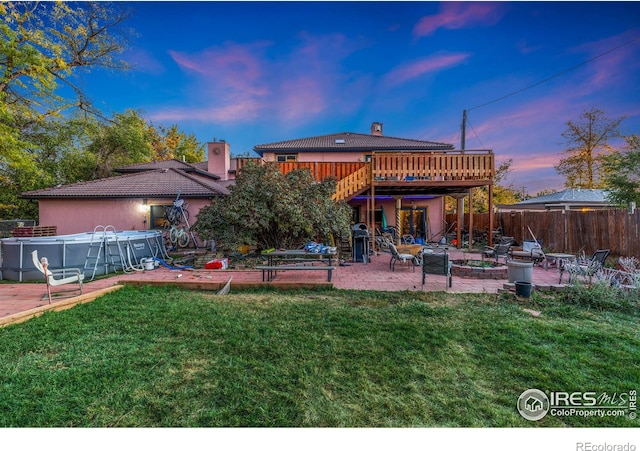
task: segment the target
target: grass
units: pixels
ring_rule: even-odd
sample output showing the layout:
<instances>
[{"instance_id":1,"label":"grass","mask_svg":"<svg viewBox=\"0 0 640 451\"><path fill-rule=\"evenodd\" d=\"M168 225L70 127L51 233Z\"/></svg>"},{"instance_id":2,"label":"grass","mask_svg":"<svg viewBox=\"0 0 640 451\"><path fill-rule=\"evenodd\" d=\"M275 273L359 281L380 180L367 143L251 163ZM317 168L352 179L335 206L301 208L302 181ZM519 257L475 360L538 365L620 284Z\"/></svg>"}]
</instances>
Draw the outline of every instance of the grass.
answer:
<instances>
[{"instance_id":1,"label":"grass","mask_svg":"<svg viewBox=\"0 0 640 451\"><path fill-rule=\"evenodd\" d=\"M172 288L125 288L92 302L0 330L0 427L536 427L623 427L638 426L638 420L619 418L546 417L537 423L524 420L515 409L518 396L527 389L621 393L640 387L640 338L637 312L597 311L550 298L533 297L526 307L541 309L542 315L534 318L511 299L492 295L345 291L339 290L292 292L236 292L224 297Z\"/></svg>"}]
</instances>

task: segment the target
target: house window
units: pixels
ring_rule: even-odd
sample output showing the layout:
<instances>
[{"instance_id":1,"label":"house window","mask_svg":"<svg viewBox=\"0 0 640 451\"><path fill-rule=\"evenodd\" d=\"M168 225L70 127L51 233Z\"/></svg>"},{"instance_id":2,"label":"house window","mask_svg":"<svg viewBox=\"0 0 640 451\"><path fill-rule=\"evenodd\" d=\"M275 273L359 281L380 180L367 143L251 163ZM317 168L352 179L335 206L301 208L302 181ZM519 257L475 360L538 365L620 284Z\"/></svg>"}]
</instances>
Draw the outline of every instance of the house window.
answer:
<instances>
[{"instance_id":1,"label":"house window","mask_svg":"<svg viewBox=\"0 0 640 451\"><path fill-rule=\"evenodd\" d=\"M297 155L295 154L283 154L279 155L276 155L276 161L279 162L293 162L297 161Z\"/></svg>"}]
</instances>

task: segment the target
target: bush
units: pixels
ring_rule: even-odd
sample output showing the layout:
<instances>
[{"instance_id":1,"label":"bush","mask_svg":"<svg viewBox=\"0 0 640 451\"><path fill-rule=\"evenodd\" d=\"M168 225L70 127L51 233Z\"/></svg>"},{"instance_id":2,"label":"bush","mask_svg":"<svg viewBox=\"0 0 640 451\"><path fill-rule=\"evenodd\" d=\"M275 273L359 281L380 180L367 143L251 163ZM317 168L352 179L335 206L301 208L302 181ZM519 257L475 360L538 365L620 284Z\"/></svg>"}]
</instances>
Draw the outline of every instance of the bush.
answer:
<instances>
[{"instance_id":1,"label":"bush","mask_svg":"<svg viewBox=\"0 0 640 451\"><path fill-rule=\"evenodd\" d=\"M283 175L278 165L272 162L262 166L250 163L244 166L228 196L213 200L211 205L201 209L193 228L202 239L215 240L221 249L234 249L243 244L254 245L260 249L277 248L297 248L310 241L331 236L349 236L350 228L351 208L343 201L336 202L331 200L331 196L335 193L336 183L335 179L327 179L319 183L312 177L309 170L295 170Z\"/></svg>"},{"instance_id":2,"label":"bush","mask_svg":"<svg viewBox=\"0 0 640 451\"><path fill-rule=\"evenodd\" d=\"M614 286L611 285L609 280L603 279L589 285L581 283L577 283L567 286L563 294L563 298L566 303L580 306L601 311L615 311L634 314L638 315L639 309L639 303L638 298L640 294L639 289L631 289Z\"/></svg>"}]
</instances>

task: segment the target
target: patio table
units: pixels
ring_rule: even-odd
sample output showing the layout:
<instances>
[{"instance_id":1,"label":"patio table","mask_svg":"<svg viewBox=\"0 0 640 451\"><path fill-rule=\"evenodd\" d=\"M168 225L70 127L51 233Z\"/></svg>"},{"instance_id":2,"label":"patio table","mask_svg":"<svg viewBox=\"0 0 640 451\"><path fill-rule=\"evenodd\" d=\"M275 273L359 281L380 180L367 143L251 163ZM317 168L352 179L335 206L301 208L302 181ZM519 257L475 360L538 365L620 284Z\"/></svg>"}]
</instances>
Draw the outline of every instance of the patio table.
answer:
<instances>
[{"instance_id":1,"label":"patio table","mask_svg":"<svg viewBox=\"0 0 640 451\"><path fill-rule=\"evenodd\" d=\"M545 264L545 269L548 269L549 264L549 260L552 259L558 268L560 263L565 261L568 260L572 260L576 258L577 257L573 254L563 253L546 253L545 256L546 257Z\"/></svg>"},{"instance_id":2,"label":"patio table","mask_svg":"<svg viewBox=\"0 0 640 451\"><path fill-rule=\"evenodd\" d=\"M566 264L578 258L573 254L561 253L549 253L544 255L546 256L545 264L545 269L548 269L549 261L551 259L553 259L557 270L560 274L559 281L558 283L561 283Z\"/></svg>"},{"instance_id":3,"label":"patio table","mask_svg":"<svg viewBox=\"0 0 640 451\"><path fill-rule=\"evenodd\" d=\"M422 250L425 246L421 244L409 244L407 245L396 245L396 247L399 253L404 254L410 254L414 256L417 256Z\"/></svg>"}]
</instances>

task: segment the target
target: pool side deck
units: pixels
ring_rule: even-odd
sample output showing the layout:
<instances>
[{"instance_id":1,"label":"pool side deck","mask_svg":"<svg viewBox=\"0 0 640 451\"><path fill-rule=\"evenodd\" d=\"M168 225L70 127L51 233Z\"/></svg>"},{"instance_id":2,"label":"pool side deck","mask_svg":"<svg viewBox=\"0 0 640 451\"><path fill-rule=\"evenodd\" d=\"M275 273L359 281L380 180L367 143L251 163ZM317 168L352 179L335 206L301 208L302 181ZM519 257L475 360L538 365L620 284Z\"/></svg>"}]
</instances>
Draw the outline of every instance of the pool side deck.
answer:
<instances>
[{"instance_id":1,"label":"pool side deck","mask_svg":"<svg viewBox=\"0 0 640 451\"><path fill-rule=\"evenodd\" d=\"M273 282L262 282L262 271L248 269L238 270L172 270L162 267L157 269L126 274L119 273L112 276L84 283L82 296L73 284L53 287L53 302L49 306L44 282L0 283L0 327L28 319L50 309L57 310L69 308L78 303L88 302L126 284L140 285L155 284L174 284L189 289L218 291L232 277L231 289L265 286L292 288L331 286L338 289L362 290L397 291L447 291L455 293L496 293L505 287L506 279L482 279L454 277L452 288L446 288L445 276L427 275L424 287L421 286L421 271L419 267L414 270L398 262L393 273L389 268L390 254L382 253L372 257L368 264L350 263L346 266L336 266L329 284L325 271L291 271L279 272ZM561 290L565 284L558 284L558 273L554 268L546 269L539 266L533 266L533 283L536 289ZM450 259L480 259L480 255L450 249Z\"/></svg>"}]
</instances>

